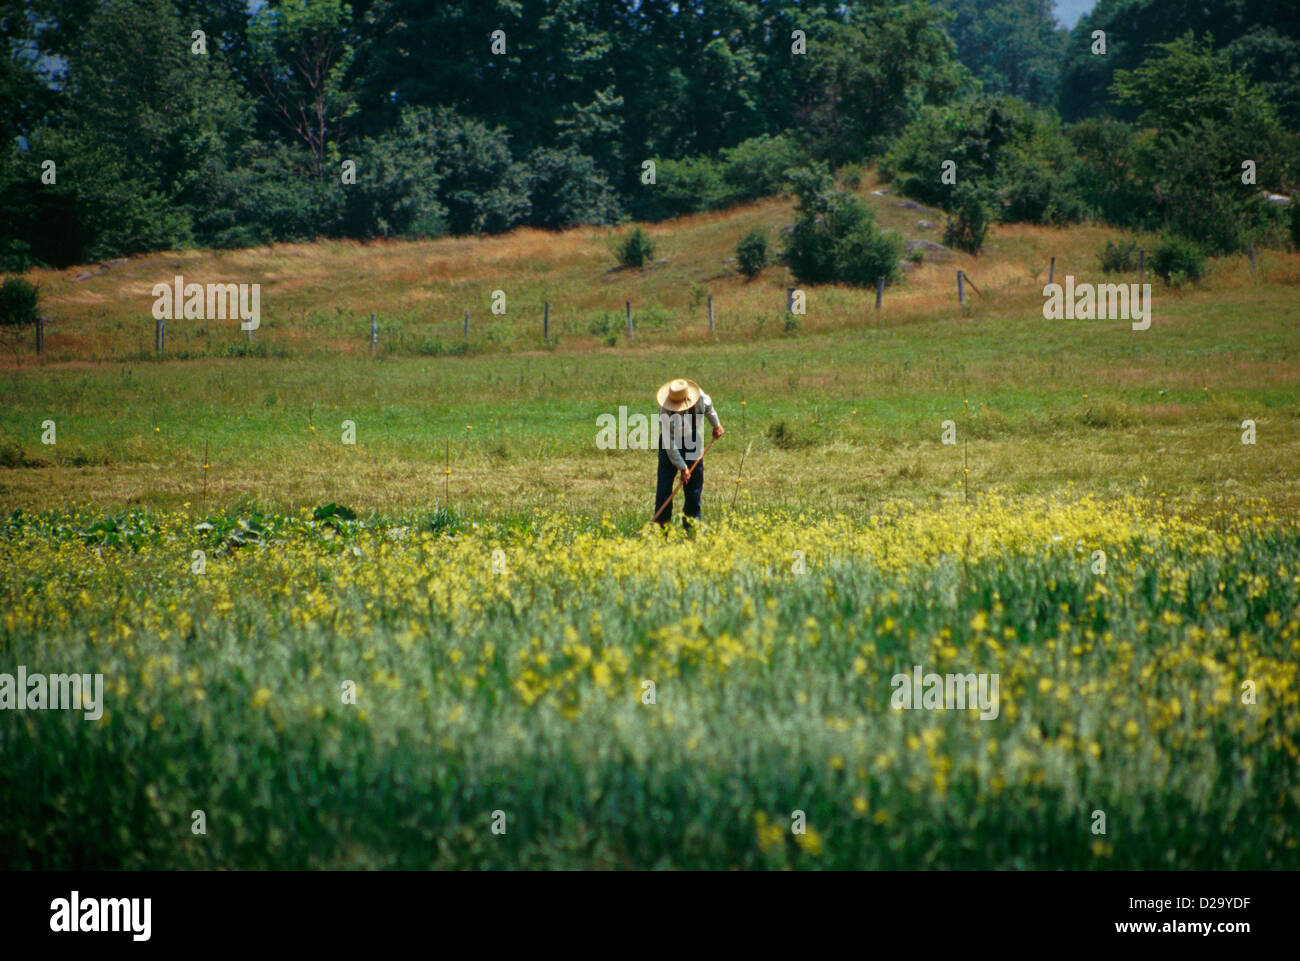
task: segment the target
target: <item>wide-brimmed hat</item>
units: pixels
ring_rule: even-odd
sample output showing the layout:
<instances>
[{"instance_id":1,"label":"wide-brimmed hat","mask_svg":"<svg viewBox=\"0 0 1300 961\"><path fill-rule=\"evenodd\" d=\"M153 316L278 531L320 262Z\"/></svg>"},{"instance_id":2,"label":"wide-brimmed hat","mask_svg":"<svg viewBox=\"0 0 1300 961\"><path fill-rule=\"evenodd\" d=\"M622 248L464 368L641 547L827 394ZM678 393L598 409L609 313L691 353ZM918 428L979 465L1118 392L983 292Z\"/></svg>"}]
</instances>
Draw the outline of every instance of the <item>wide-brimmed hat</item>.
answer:
<instances>
[{"instance_id":1,"label":"wide-brimmed hat","mask_svg":"<svg viewBox=\"0 0 1300 961\"><path fill-rule=\"evenodd\" d=\"M657 397L660 407L666 410L677 412L681 412L689 409L697 403L702 392L698 384L686 379L674 379L663 385L657 390Z\"/></svg>"}]
</instances>

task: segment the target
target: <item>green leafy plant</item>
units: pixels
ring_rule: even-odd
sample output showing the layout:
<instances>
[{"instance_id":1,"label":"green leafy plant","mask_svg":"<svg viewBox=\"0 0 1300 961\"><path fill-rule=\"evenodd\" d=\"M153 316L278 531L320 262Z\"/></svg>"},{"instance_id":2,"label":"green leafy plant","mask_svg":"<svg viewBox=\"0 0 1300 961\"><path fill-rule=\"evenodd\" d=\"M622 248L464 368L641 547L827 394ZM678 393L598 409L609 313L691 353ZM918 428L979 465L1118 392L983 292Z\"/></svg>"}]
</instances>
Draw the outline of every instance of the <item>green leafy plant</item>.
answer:
<instances>
[{"instance_id":1,"label":"green leafy plant","mask_svg":"<svg viewBox=\"0 0 1300 961\"><path fill-rule=\"evenodd\" d=\"M617 247L616 254L621 267L640 269L654 255L654 243L644 229L638 225Z\"/></svg>"},{"instance_id":2,"label":"green leafy plant","mask_svg":"<svg viewBox=\"0 0 1300 961\"><path fill-rule=\"evenodd\" d=\"M0 287L0 327L8 329L28 327L36 323L39 307L39 288L20 277L8 277Z\"/></svg>"},{"instance_id":3,"label":"green leafy plant","mask_svg":"<svg viewBox=\"0 0 1300 961\"><path fill-rule=\"evenodd\" d=\"M1187 238L1176 236L1171 236L1164 240L1155 250L1152 260L1152 268L1154 273L1171 286L1178 287L1187 282L1197 282L1205 275L1205 257L1199 246Z\"/></svg>"},{"instance_id":4,"label":"green leafy plant","mask_svg":"<svg viewBox=\"0 0 1300 961\"><path fill-rule=\"evenodd\" d=\"M881 233L876 226L871 209L850 192L837 188L825 165L820 164L791 172L791 180L799 199L797 208L798 218L788 234L783 254L796 279L804 283L844 283L856 286L872 286L881 276L888 282L897 278L903 242L898 235Z\"/></svg>"},{"instance_id":5,"label":"green leafy plant","mask_svg":"<svg viewBox=\"0 0 1300 961\"><path fill-rule=\"evenodd\" d=\"M768 240L766 232L760 229L755 229L743 237L736 247L736 256L738 268L745 277L751 279L759 274L768 265Z\"/></svg>"},{"instance_id":6,"label":"green leafy plant","mask_svg":"<svg viewBox=\"0 0 1300 961\"><path fill-rule=\"evenodd\" d=\"M944 241L946 245L976 256L982 248L990 223L991 217L987 201L981 191L969 185L962 185L957 188L952 215L945 226Z\"/></svg>"}]
</instances>

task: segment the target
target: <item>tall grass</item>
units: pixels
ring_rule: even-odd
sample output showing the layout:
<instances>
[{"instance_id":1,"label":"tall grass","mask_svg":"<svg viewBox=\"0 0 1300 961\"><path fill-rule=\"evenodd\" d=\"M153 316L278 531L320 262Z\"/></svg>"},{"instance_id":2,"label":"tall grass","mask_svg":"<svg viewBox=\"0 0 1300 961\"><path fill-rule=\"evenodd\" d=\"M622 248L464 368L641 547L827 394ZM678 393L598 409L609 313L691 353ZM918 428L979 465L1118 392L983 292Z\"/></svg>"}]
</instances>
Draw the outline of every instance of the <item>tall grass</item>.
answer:
<instances>
[{"instance_id":1,"label":"tall grass","mask_svg":"<svg viewBox=\"0 0 1300 961\"><path fill-rule=\"evenodd\" d=\"M59 711L0 712L0 863L9 868L603 867L998 868L1297 868L1296 851L1300 530L1255 504L1205 523L1128 502L1085 499L988 503L983 511L893 505L854 517L768 516L717 526L691 541L537 516L491 527L452 517L369 522L322 515L216 517L197 531L189 518L132 514L95 526L88 515L12 519L0 538L0 670L104 672L107 707L101 722ZM1000 713L989 721L967 711L893 710L891 678L917 665L926 671L1000 674ZM206 573L192 574L192 550L207 551ZM808 831L792 833L793 812L804 812ZM193 834L194 811L203 811L208 833Z\"/></svg>"}]
</instances>

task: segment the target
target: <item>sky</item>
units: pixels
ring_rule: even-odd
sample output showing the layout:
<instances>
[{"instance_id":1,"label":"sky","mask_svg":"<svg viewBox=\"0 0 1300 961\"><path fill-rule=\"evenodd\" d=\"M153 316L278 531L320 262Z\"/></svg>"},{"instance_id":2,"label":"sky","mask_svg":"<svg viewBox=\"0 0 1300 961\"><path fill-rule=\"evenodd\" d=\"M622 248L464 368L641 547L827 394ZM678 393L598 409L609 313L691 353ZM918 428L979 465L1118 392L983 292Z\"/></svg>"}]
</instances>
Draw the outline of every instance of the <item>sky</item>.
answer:
<instances>
[{"instance_id":1,"label":"sky","mask_svg":"<svg viewBox=\"0 0 1300 961\"><path fill-rule=\"evenodd\" d=\"M1082 16L1096 5L1097 0L1055 0L1055 11L1057 20L1066 26L1072 28Z\"/></svg>"}]
</instances>

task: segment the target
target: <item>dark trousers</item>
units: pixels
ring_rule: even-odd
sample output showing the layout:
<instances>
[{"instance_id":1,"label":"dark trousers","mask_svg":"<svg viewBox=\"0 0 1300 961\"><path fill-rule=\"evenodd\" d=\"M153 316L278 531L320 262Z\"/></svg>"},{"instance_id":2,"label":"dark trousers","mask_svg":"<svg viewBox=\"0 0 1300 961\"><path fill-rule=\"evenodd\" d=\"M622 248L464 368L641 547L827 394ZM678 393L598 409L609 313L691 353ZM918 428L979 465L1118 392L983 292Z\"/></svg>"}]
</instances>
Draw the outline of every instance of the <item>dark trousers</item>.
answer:
<instances>
[{"instance_id":1,"label":"dark trousers","mask_svg":"<svg viewBox=\"0 0 1300 961\"><path fill-rule=\"evenodd\" d=\"M698 520L701 515L701 500L704 475L702 461L697 458L693 464L684 451L683 458L692 472L685 486L684 526L689 527L692 520ZM668 457L666 451L661 448L658 455L658 464L656 497L653 509L657 509L669 498L680 473ZM664 507L657 520L662 527L671 522L673 508L671 502Z\"/></svg>"}]
</instances>

